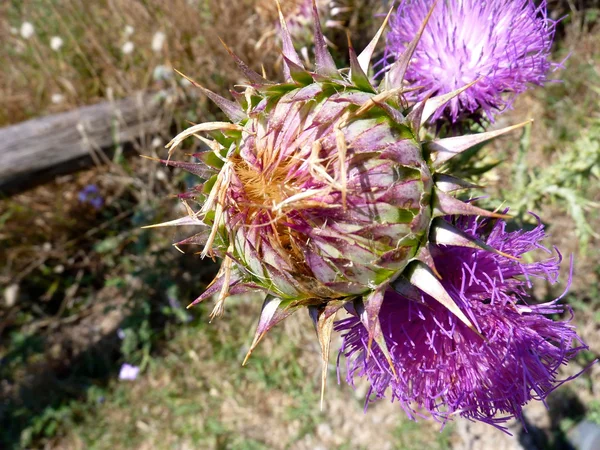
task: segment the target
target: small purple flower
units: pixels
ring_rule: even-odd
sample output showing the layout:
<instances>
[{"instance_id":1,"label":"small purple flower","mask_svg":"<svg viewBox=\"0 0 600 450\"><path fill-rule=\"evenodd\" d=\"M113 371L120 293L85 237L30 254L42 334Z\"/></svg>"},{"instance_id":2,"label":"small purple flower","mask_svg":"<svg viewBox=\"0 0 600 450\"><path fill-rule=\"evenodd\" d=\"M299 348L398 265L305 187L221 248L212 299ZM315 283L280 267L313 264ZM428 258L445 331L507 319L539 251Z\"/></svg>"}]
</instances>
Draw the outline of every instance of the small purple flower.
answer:
<instances>
[{"instance_id":1,"label":"small purple flower","mask_svg":"<svg viewBox=\"0 0 600 450\"><path fill-rule=\"evenodd\" d=\"M432 94L441 95L458 89L473 81L480 79L476 84L449 102L445 110L438 110L431 119L435 121L443 115L455 122L468 116L486 114L491 121L494 114L510 107L515 95L526 90L529 84L540 85L547 81L547 74L553 65L548 59L555 32L555 22L547 17L546 1L542 0L537 7L533 0L440 0L425 29L406 74L406 78L412 85L423 86L420 90L406 94L409 100L421 100ZM419 28L433 3L433 0L403 0L391 19L389 32L387 36L384 66L391 64L405 49Z\"/></svg>"},{"instance_id":2,"label":"small purple flower","mask_svg":"<svg viewBox=\"0 0 600 450\"><path fill-rule=\"evenodd\" d=\"M140 370L141 369L137 366L131 365L127 363L125 363L120 367L119 378L121 380L127 380L132 381L136 379L139 374Z\"/></svg>"},{"instance_id":3,"label":"small purple flower","mask_svg":"<svg viewBox=\"0 0 600 450\"><path fill-rule=\"evenodd\" d=\"M538 262L527 263L487 251L462 247L434 247L433 256L445 289L473 323L480 335L467 327L442 305L424 293L420 304L391 291L386 294L379 316L382 330L396 374L375 342L368 350L368 332L356 315L336 323L335 329L343 333L343 344L339 354L346 356L347 380L352 386L356 377L366 377L370 384L367 402L372 395L382 399L388 390L392 401L397 401L411 419L427 411L436 419L443 422L456 415L488 423L503 429L502 424L513 417L522 418L522 406L532 399L544 401L547 395L566 380L558 380L559 368L586 347L569 321L555 320L552 316L563 313L566 308L558 304L559 298L543 304L526 304L527 292L534 277L553 283L558 281L560 254ZM540 244L545 235L541 224L531 231L507 232L505 222L477 221L471 218L460 218L454 224L471 236L480 239L505 254L517 257L536 249L552 253Z\"/></svg>"},{"instance_id":4,"label":"small purple flower","mask_svg":"<svg viewBox=\"0 0 600 450\"><path fill-rule=\"evenodd\" d=\"M89 184L82 189L78 194L78 198L81 203L86 203L98 210L104 205L104 201L99 191L98 187L94 184Z\"/></svg>"}]
</instances>

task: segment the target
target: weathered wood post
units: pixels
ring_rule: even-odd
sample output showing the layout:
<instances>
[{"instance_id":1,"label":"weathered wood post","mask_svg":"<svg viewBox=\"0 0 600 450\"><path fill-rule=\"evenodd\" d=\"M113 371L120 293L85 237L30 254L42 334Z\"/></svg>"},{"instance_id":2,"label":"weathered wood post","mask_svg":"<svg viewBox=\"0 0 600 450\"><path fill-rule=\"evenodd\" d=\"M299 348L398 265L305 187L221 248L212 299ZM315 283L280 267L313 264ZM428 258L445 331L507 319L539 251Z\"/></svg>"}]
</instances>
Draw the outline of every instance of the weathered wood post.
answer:
<instances>
[{"instance_id":1,"label":"weathered wood post","mask_svg":"<svg viewBox=\"0 0 600 450\"><path fill-rule=\"evenodd\" d=\"M0 129L0 193L5 194L39 184L41 178L48 180L53 174L69 172L89 164L98 159L98 153L161 131L170 125L171 118L165 116L163 106L164 95L145 93L140 93L119 101L105 102L83 107L67 112L34 119Z\"/></svg>"}]
</instances>

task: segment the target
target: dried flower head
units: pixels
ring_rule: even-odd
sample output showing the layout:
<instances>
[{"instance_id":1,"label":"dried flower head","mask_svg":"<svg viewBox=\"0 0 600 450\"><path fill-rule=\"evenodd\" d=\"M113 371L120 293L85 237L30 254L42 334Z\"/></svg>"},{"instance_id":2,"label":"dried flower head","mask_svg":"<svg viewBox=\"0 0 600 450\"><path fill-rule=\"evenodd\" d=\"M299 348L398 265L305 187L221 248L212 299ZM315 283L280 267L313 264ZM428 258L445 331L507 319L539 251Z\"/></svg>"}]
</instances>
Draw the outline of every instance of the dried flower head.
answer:
<instances>
[{"instance_id":1,"label":"dried flower head","mask_svg":"<svg viewBox=\"0 0 600 450\"><path fill-rule=\"evenodd\" d=\"M453 122L473 114L485 114L490 120L497 113L510 106L515 95L526 90L530 84L539 85L543 84L552 65L549 59L556 23L547 17L546 1L536 2L532 0L444 0L439 1L414 55L406 76L409 81L423 87L407 96L412 100L421 100L432 94L438 95L453 91L466 84L478 80L476 84L451 101L444 111L437 111L431 120L437 120L443 115ZM406 48L432 4L434 0L404 0L400 4L396 13L392 16L390 30L387 35L384 65L392 63Z\"/></svg>"},{"instance_id":2,"label":"dried flower head","mask_svg":"<svg viewBox=\"0 0 600 450\"><path fill-rule=\"evenodd\" d=\"M559 368L586 347L569 321L557 320L553 317L564 312L566 308L558 304L559 299L543 304L527 304L531 278L540 278L554 284L558 281L560 254L538 262L527 263L479 249L441 245L434 250L434 260L446 290L474 324L477 332L468 328L424 292L414 292L404 287L397 289L405 295L390 290L386 295L379 313L381 326L391 358L391 365L376 343L369 350L367 330L361 321L359 309L352 317L336 323L335 328L343 333L343 344L339 354L346 356L347 380L351 385L356 377L366 377L370 384L370 393L381 399L389 391L392 401L397 401L412 419L424 410L440 421L445 421L455 414L501 427L511 417L521 418L523 405L532 399L542 400L565 380L559 380ZM536 249L551 252L540 244L545 235L541 224L532 230L508 232L503 221L493 223L463 217L454 223L472 238L485 240L487 244L516 258Z\"/></svg>"}]
</instances>

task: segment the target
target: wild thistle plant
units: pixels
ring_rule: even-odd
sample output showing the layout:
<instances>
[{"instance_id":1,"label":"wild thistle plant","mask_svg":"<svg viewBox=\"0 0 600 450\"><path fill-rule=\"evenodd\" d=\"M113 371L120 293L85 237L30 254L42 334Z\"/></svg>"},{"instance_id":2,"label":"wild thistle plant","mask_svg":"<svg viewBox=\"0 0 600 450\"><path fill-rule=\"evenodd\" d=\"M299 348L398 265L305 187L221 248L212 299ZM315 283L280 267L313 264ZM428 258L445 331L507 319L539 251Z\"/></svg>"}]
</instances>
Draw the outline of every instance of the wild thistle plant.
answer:
<instances>
[{"instance_id":1,"label":"wild thistle plant","mask_svg":"<svg viewBox=\"0 0 600 450\"><path fill-rule=\"evenodd\" d=\"M482 229L484 225L465 216L506 217L458 200L452 194L474 186L439 169L448 167L447 162L470 148L525 124L491 132L423 140L421 130L428 118L440 117L449 101L455 100L478 80L432 98L431 92L419 101L407 101L420 87L406 76L434 7L413 32L413 39L386 72L379 87L368 76L371 58L387 21L359 56L350 45L348 68L338 69L327 47L318 16L317 5L313 1L315 71L307 70L294 47L287 25L279 9L285 82L266 80L229 51L248 80L242 92L233 91L234 102L194 84L221 108L231 121L198 124L179 134L168 144L169 158L162 163L189 171L202 181L180 197L189 215L157 226L196 225L199 233L175 245L204 245L201 255L223 259L219 273L208 288L192 305L219 294L211 318L221 315L227 296L259 289L266 296L248 358L266 332L291 314L305 306L314 321L322 353L324 387L335 315L344 306L357 316L337 326L348 331L345 351L365 364L374 390L381 394L389 384L396 389L394 395L406 404L414 400L439 417L447 410L496 424L504 420L491 418L497 412L518 416L522 404L533 397L526 388L533 388L541 399L556 383L556 368L583 347L571 350L568 345L578 339L572 327L542 316L562 311L558 305L524 306L520 302L526 282L518 280L521 275L553 277L557 259L525 266L518 257L539 245L540 232L507 234L501 224L488 235ZM414 337L419 343L413 372L407 374L401 362L408 356L393 353L400 350L388 307L400 308L402 315L417 309L422 324L415 324ZM200 162L171 161L172 152L192 135L206 144L206 151L194 155ZM512 392L519 384L511 378L518 369L534 376L519 393ZM476 349L484 356L477 364L469 353ZM540 354L545 363L536 360L535 346ZM496 358L499 353L509 355L506 360ZM463 258L470 259L470 265L462 266ZM423 390L412 390L421 382ZM512 331L521 326L522 335Z\"/></svg>"}]
</instances>

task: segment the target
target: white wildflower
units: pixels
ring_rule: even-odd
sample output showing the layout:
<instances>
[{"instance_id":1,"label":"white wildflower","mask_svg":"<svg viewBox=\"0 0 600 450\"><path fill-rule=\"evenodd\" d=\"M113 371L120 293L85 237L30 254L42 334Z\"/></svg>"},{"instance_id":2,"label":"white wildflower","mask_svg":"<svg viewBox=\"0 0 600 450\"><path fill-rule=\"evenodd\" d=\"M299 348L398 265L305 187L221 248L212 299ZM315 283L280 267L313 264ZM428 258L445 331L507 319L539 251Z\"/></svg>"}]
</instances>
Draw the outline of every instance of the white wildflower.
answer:
<instances>
[{"instance_id":1,"label":"white wildflower","mask_svg":"<svg viewBox=\"0 0 600 450\"><path fill-rule=\"evenodd\" d=\"M159 31L154 34L151 45L152 50L157 53L161 51L164 45L164 44L166 37L165 33Z\"/></svg>"},{"instance_id":2,"label":"white wildflower","mask_svg":"<svg viewBox=\"0 0 600 450\"><path fill-rule=\"evenodd\" d=\"M125 28L124 32L127 37L131 36L135 32L135 28L133 26L129 25L128 24Z\"/></svg>"},{"instance_id":3,"label":"white wildflower","mask_svg":"<svg viewBox=\"0 0 600 450\"><path fill-rule=\"evenodd\" d=\"M50 40L50 46L52 50L57 51L58 51L62 48L63 44L64 43L62 38L58 36L53 36Z\"/></svg>"},{"instance_id":4,"label":"white wildflower","mask_svg":"<svg viewBox=\"0 0 600 450\"><path fill-rule=\"evenodd\" d=\"M124 43L122 47L122 52L127 55L132 53L135 47L133 43L134 42L128 41Z\"/></svg>"},{"instance_id":5,"label":"white wildflower","mask_svg":"<svg viewBox=\"0 0 600 450\"><path fill-rule=\"evenodd\" d=\"M34 26L29 22L23 22L21 26L20 31L21 36L25 39L29 39L30 38L34 35L35 31Z\"/></svg>"},{"instance_id":6,"label":"white wildflower","mask_svg":"<svg viewBox=\"0 0 600 450\"><path fill-rule=\"evenodd\" d=\"M63 95L59 93L54 93L56 94L52 94L51 99L52 103L55 104L59 104L63 103L65 99L64 95Z\"/></svg>"}]
</instances>

